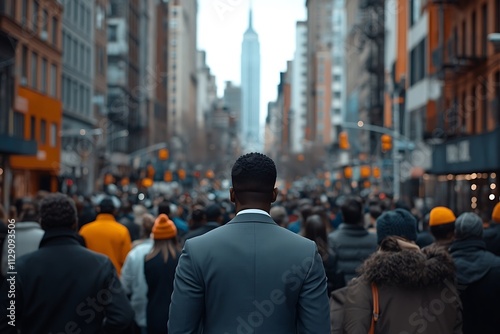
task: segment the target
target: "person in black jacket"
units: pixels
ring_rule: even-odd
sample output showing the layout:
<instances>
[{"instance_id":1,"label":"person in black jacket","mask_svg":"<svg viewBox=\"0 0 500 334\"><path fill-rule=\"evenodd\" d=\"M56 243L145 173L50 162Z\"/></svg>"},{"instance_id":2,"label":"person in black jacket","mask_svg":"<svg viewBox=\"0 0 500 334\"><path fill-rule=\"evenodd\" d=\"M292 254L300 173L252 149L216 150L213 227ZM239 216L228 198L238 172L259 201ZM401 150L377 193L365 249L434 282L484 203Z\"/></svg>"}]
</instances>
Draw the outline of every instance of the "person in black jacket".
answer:
<instances>
[{"instance_id":1,"label":"person in black jacket","mask_svg":"<svg viewBox=\"0 0 500 334\"><path fill-rule=\"evenodd\" d=\"M491 222L489 228L485 229L483 237L486 244L486 248L491 252L500 257L500 201L494 208L491 218Z\"/></svg>"},{"instance_id":2,"label":"person in black jacket","mask_svg":"<svg viewBox=\"0 0 500 334\"><path fill-rule=\"evenodd\" d=\"M486 250L486 246L483 240L483 227L481 218L473 213L465 213L457 218L455 225L455 240L450 247L449 251L454 261L457 271L457 281L463 308L463 334L472 333L491 334L499 332L500 324L500 304L497 299L500 294L500 258Z\"/></svg>"},{"instance_id":3,"label":"person in black jacket","mask_svg":"<svg viewBox=\"0 0 500 334\"><path fill-rule=\"evenodd\" d=\"M192 229L184 236L184 240L188 240L188 239L202 235L220 226L222 221L222 212L221 208L219 204L210 204L206 209L202 210L197 210L193 211L193 215L192 219L195 220L196 215L201 216L196 219L199 221L199 225Z\"/></svg>"},{"instance_id":4,"label":"person in black jacket","mask_svg":"<svg viewBox=\"0 0 500 334\"><path fill-rule=\"evenodd\" d=\"M165 214L160 214L156 220L152 230L152 234L154 241L153 247L149 253L145 256L144 272L148 290L147 294L148 300L146 311L147 334L168 334L167 323L169 319L169 313L174 281L175 273L181 251L177 238L177 229L173 221Z\"/></svg>"},{"instance_id":5,"label":"person in black jacket","mask_svg":"<svg viewBox=\"0 0 500 334\"><path fill-rule=\"evenodd\" d=\"M8 275L0 293L0 333L11 334L69 333L126 333L133 321L134 313L117 277L114 267L110 260L106 257L81 247L76 238L75 233L77 226L77 212L73 200L62 194L51 194L42 200L40 207L40 223L45 232L39 249L18 259L14 267L10 267ZM8 308L15 305L15 316ZM11 292L15 288L15 298Z\"/></svg>"},{"instance_id":6,"label":"person in black jacket","mask_svg":"<svg viewBox=\"0 0 500 334\"><path fill-rule=\"evenodd\" d=\"M348 197L341 206L341 210L344 221L337 230L329 234L328 238L329 246L333 252L337 257L337 272L343 272L346 284L353 278L357 276L357 269L377 248L377 235L369 232L364 226L364 213L362 200L357 197Z\"/></svg>"}]
</instances>

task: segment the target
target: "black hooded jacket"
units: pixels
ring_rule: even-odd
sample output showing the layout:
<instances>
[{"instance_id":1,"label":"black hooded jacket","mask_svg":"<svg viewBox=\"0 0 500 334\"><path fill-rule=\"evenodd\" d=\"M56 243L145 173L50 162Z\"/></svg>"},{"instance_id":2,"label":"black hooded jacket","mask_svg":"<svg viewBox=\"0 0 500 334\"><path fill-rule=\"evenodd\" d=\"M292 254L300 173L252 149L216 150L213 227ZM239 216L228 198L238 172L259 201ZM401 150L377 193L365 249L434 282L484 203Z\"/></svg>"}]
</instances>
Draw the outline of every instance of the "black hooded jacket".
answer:
<instances>
[{"instance_id":1,"label":"black hooded jacket","mask_svg":"<svg viewBox=\"0 0 500 334\"><path fill-rule=\"evenodd\" d=\"M491 334L500 332L500 304L499 300L500 292L500 258L487 250L484 241L478 239L474 240L458 240L453 243L449 250L457 269L457 280L464 311L463 312L463 331L465 334L472 333Z\"/></svg>"}]
</instances>

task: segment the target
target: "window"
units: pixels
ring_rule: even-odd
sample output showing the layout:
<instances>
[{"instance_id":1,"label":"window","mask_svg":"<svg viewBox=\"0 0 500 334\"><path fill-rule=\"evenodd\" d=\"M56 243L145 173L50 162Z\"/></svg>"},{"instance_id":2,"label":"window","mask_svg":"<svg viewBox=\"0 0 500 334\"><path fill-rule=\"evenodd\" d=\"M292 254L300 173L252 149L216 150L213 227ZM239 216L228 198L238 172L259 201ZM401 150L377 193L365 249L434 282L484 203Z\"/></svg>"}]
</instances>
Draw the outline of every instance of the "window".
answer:
<instances>
[{"instance_id":1,"label":"window","mask_svg":"<svg viewBox=\"0 0 500 334\"><path fill-rule=\"evenodd\" d=\"M78 41L74 39L73 40L73 51L72 49L73 55L73 66L77 67L78 65L79 50L78 45Z\"/></svg>"},{"instance_id":2,"label":"window","mask_svg":"<svg viewBox=\"0 0 500 334\"><path fill-rule=\"evenodd\" d=\"M462 49L461 50L461 54L462 56L466 56L467 52L467 25L465 19L462 23L462 41L461 45Z\"/></svg>"},{"instance_id":3,"label":"window","mask_svg":"<svg viewBox=\"0 0 500 334\"><path fill-rule=\"evenodd\" d=\"M85 113L84 101L84 97L85 89L83 85L80 85L80 89L79 92L77 92L79 95L79 106L78 106L81 112Z\"/></svg>"},{"instance_id":4,"label":"window","mask_svg":"<svg viewBox=\"0 0 500 334\"><path fill-rule=\"evenodd\" d=\"M335 108L334 110L333 108L333 113L334 115L339 116L341 114L341 110L339 108Z\"/></svg>"},{"instance_id":5,"label":"window","mask_svg":"<svg viewBox=\"0 0 500 334\"><path fill-rule=\"evenodd\" d=\"M108 35L108 41L111 42L116 42L117 40L117 26L113 24L114 25L109 24L111 25L108 25L108 31L107 29Z\"/></svg>"},{"instance_id":6,"label":"window","mask_svg":"<svg viewBox=\"0 0 500 334\"><path fill-rule=\"evenodd\" d=\"M411 0L410 9L410 26L412 26L417 23L420 17L421 9L421 0Z\"/></svg>"},{"instance_id":7,"label":"window","mask_svg":"<svg viewBox=\"0 0 500 334\"><path fill-rule=\"evenodd\" d=\"M488 123L489 119L488 114L489 114L488 109L488 90L486 84L482 84L481 87L481 93L480 97L481 99L482 127L482 131L487 133L488 129Z\"/></svg>"},{"instance_id":8,"label":"window","mask_svg":"<svg viewBox=\"0 0 500 334\"><path fill-rule=\"evenodd\" d=\"M425 78L426 70L425 66L426 64L425 60L426 40L425 38L411 51L410 56L410 85L412 86L421 80Z\"/></svg>"},{"instance_id":9,"label":"window","mask_svg":"<svg viewBox=\"0 0 500 334\"><path fill-rule=\"evenodd\" d=\"M96 9L96 27L98 30L102 30L104 27L105 14L104 10L101 5L98 5Z\"/></svg>"},{"instance_id":10,"label":"window","mask_svg":"<svg viewBox=\"0 0 500 334\"><path fill-rule=\"evenodd\" d=\"M32 140L36 140L36 120L35 116L31 116L30 119L30 139Z\"/></svg>"},{"instance_id":11,"label":"window","mask_svg":"<svg viewBox=\"0 0 500 334\"><path fill-rule=\"evenodd\" d=\"M57 69L55 64L51 64L51 72L50 77L51 75L50 84L50 95L54 97L57 97Z\"/></svg>"},{"instance_id":12,"label":"window","mask_svg":"<svg viewBox=\"0 0 500 334\"><path fill-rule=\"evenodd\" d=\"M43 10L42 17L42 24L41 31L43 34L41 35L45 37L43 38L47 38L47 34L48 32L47 28L48 24L48 12L47 10Z\"/></svg>"},{"instance_id":13,"label":"window","mask_svg":"<svg viewBox=\"0 0 500 334\"><path fill-rule=\"evenodd\" d=\"M14 110L13 124L14 122L13 136L19 138L24 138L24 129L25 115L22 113L15 111Z\"/></svg>"},{"instance_id":14,"label":"window","mask_svg":"<svg viewBox=\"0 0 500 334\"><path fill-rule=\"evenodd\" d=\"M482 32L483 36L482 41L482 55L486 57L487 56L488 36L488 6L485 2L482 7ZM496 19L500 20L500 17Z\"/></svg>"},{"instance_id":15,"label":"window","mask_svg":"<svg viewBox=\"0 0 500 334\"><path fill-rule=\"evenodd\" d=\"M31 65L31 86L36 89L38 88L38 84L37 86L38 80L37 72L38 68L37 66L38 64L38 57L37 53L32 52Z\"/></svg>"},{"instance_id":16,"label":"window","mask_svg":"<svg viewBox=\"0 0 500 334\"><path fill-rule=\"evenodd\" d=\"M53 17L52 20L52 44L55 46L59 45L58 44L58 19L55 17Z\"/></svg>"},{"instance_id":17,"label":"window","mask_svg":"<svg viewBox=\"0 0 500 334\"><path fill-rule=\"evenodd\" d=\"M473 57L475 57L476 53L476 37L477 39L476 29L477 21L476 16L476 11L473 11L472 15L471 30L471 51L470 55Z\"/></svg>"},{"instance_id":18,"label":"window","mask_svg":"<svg viewBox=\"0 0 500 334\"><path fill-rule=\"evenodd\" d=\"M28 6L28 0L24 0L22 1L22 5L21 22L24 27L26 25L28 20L27 16Z\"/></svg>"},{"instance_id":19,"label":"window","mask_svg":"<svg viewBox=\"0 0 500 334\"><path fill-rule=\"evenodd\" d=\"M23 46L22 49L22 59L21 63L22 69L22 77L21 84L23 85L27 85L27 81L28 63L28 51L26 46Z\"/></svg>"},{"instance_id":20,"label":"window","mask_svg":"<svg viewBox=\"0 0 500 334\"><path fill-rule=\"evenodd\" d=\"M341 76L336 74L336 75L333 76L333 81L336 82L340 82L341 80Z\"/></svg>"},{"instance_id":21,"label":"window","mask_svg":"<svg viewBox=\"0 0 500 334\"><path fill-rule=\"evenodd\" d=\"M57 145L57 124L53 123L51 124L50 137L50 146L52 147L56 147Z\"/></svg>"},{"instance_id":22,"label":"window","mask_svg":"<svg viewBox=\"0 0 500 334\"><path fill-rule=\"evenodd\" d=\"M81 44L80 47L80 71L87 73L86 62L86 53L85 48L83 44Z\"/></svg>"},{"instance_id":23,"label":"window","mask_svg":"<svg viewBox=\"0 0 500 334\"><path fill-rule=\"evenodd\" d=\"M98 72L99 74L104 75L104 51L102 47L98 47Z\"/></svg>"},{"instance_id":24,"label":"window","mask_svg":"<svg viewBox=\"0 0 500 334\"><path fill-rule=\"evenodd\" d=\"M43 118L41 121L40 136L40 140L41 144L45 145L46 143L46 131L47 125L45 120Z\"/></svg>"},{"instance_id":25,"label":"window","mask_svg":"<svg viewBox=\"0 0 500 334\"><path fill-rule=\"evenodd\" d=\"M172 29L176 29L177 27L177 23L176 19L172 19L170 22L170 28Z\"/></svg>"},{"instance_id":26,"label":"window","mask_svg":"<svg viewBox=\"0 0 500 334\"><path fill-rule=\"evenodd\" d=\"M38 31L38 17L39 5L38 1L34 1L33 3L32 18L32 30L36 32Z\"/></svg>"},{"instance_id":27,"label":"window","mask_svg":"<svg viewBox=\"0 0 500 334\"><path fill-rule=\"evenodd\" d=\"M47 85L47 59L43 58L42 59L42 71L41 91L44 93L46 93Z\"/></svg>"},{"instance_id":28,"label":"window","mask_svg":"<svg viewBox=\"0 0 500 334\"><path fill-rule=\"evenodd\" d=\"M71 0L71 1L73 4L73 23L76 24L78 23L78 9L79 7L78 0Z\"/></svg>"},{"instance_id":29,"label":"window","mask_svg":"<svg viewBox=\"0 0 500 334\"><path fill-rule=\"evenodd\" d=\"M495 19L496 17L496 32L500 32L500 0L496 0Z\"/></svg>"}]
</instances>

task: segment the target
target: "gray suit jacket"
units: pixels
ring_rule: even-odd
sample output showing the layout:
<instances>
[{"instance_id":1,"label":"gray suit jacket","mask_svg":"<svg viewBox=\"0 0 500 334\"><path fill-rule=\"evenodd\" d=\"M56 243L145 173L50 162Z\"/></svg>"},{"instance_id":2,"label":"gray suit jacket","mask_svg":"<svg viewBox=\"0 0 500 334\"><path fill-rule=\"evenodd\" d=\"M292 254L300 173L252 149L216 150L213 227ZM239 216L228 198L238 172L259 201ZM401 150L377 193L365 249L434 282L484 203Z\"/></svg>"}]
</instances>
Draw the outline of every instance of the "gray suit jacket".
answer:
<instances>
[{"instance_id":1,"label":"gray suit jacket","mask_svg":"<svg viewBox=\"0 0 500 334\"><path fill-rule=\"evenodd\" d=\"M247 213L239 215L227 224L201 236L186 241L176 272L168 325L170 334L202 333L207 334L288 334L295 333L330 334L329 303L327 292L327 282L322 262L314 242L278 226L270 217L262 214Z\"/></svg>"}]
</instances>

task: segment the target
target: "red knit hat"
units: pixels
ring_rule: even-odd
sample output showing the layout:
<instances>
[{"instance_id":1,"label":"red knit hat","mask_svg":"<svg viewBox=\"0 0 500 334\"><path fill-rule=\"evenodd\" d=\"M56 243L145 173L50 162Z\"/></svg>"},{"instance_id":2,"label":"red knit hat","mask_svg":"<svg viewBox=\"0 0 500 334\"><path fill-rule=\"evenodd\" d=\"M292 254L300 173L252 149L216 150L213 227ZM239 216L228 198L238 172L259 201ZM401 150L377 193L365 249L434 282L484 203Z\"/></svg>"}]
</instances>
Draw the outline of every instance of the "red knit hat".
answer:
<instances>
[{"instance_id":1,"label":"red knit hat","mask_svg":"<svg viewBox=\"0 0 500 334\"><path fill-rule=\"evenodd\" d=\"M496 223L500 223L500 202L496 204L492 213L492 221Z\"/></svg>"},{"instance_id":2,"label":"red knit hat","mask_svg":"<svg viewBox=\"0 0 500 334\"><path fill-rule=\"evenodd\" d=\"M153 235L153 239L157 240L164 239L170 239L176 237L177 233L177 229L173 221L169 219L169 217L165 214L160 214L155 221L152 231Z\"/></svg>"}]
</instances>

